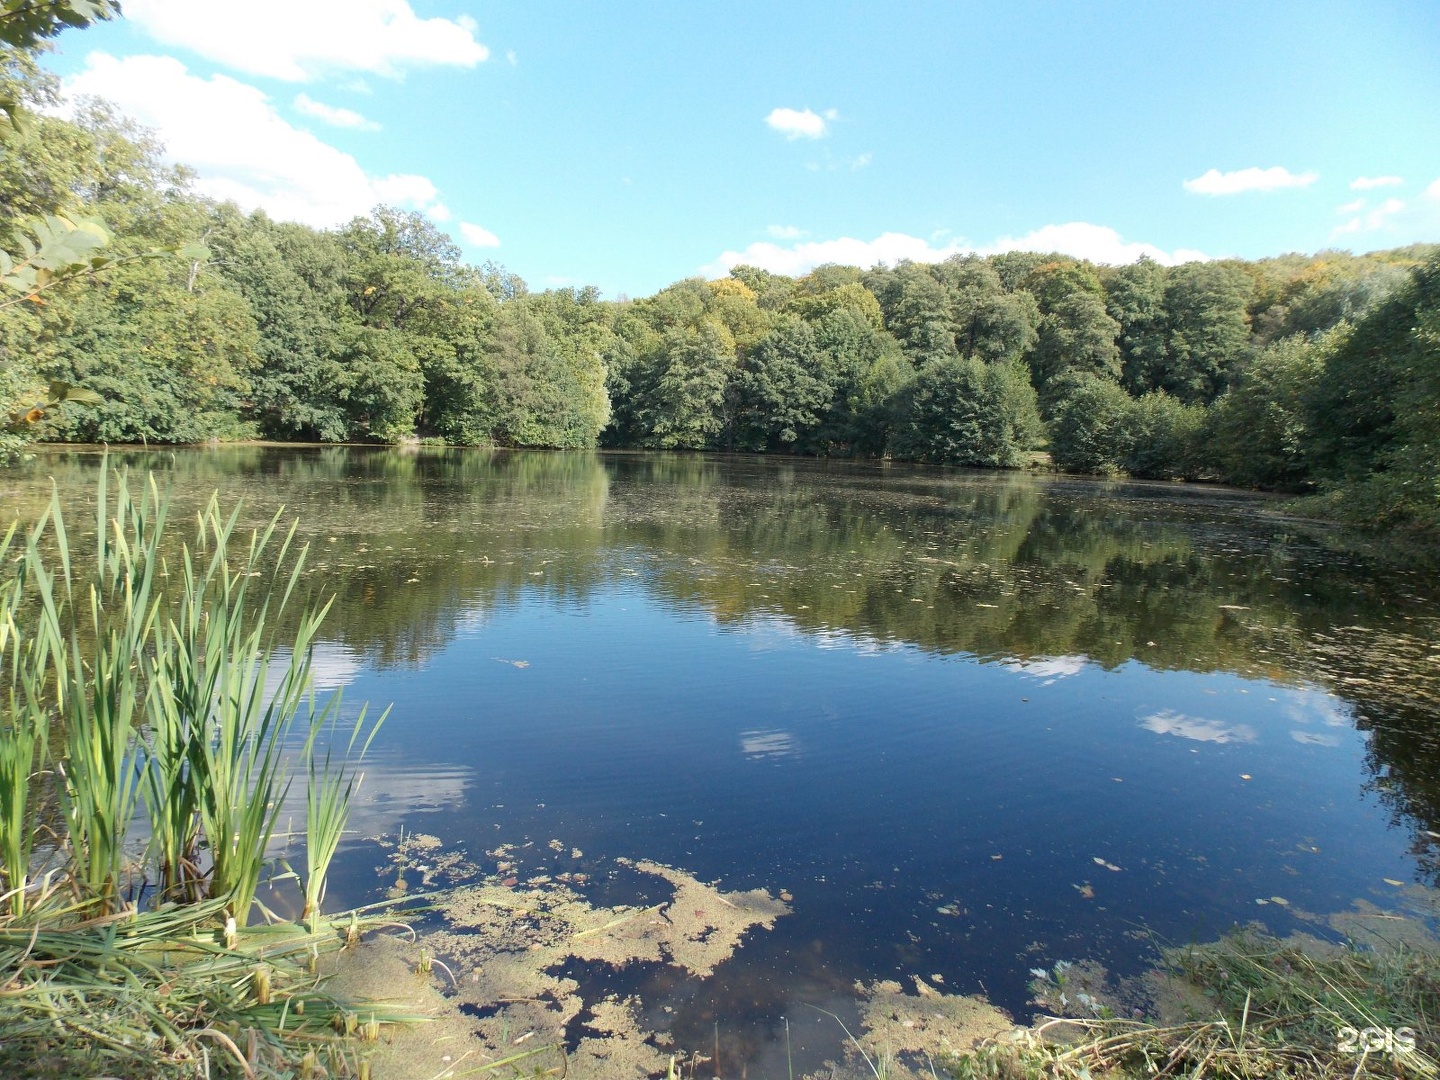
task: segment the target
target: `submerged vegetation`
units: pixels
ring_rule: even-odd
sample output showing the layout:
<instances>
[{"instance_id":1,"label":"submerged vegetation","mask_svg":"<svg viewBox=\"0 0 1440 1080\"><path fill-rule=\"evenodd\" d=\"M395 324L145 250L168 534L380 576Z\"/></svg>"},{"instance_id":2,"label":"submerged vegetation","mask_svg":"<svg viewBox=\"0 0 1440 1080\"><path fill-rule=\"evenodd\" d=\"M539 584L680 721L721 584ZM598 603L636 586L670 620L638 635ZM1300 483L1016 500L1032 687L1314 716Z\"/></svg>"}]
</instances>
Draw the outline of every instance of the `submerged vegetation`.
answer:
<instances>
[{"instance_id":1,"label":"submerged vegetation","mask_svg":"<svg viewBox=\"0 0 1440 1080\"><path fill-rule=\"evenodd\" d=\"M341 1071L355 1054L333 1037L358 1030L357 1014L318 987L315 958L344 940L318 914L326 877L345 821L354 775L318 748L332 736L339 699L318 705L311 689L311 645L326 607L295 611L306 554L276 520L244 540L214 498L199 516L194 541L167 547L167 502L153 479L137 494L122 474L115 486L102 470L91 551L68 530L57 493L41 519L22 539L12 525L0 546L0 657L4 681L0 736L0 1060L9 1075L92 1073L202 1075L318 1067L320 1053ZM305 764L307 865L303 884L305 925L284 922L256 900L263 879L278 874L271 846L297 755ZM348 750L368 728L361 709ZM374 1009L365 1024L393 1018Z\"/></svg>"}]
</instances>

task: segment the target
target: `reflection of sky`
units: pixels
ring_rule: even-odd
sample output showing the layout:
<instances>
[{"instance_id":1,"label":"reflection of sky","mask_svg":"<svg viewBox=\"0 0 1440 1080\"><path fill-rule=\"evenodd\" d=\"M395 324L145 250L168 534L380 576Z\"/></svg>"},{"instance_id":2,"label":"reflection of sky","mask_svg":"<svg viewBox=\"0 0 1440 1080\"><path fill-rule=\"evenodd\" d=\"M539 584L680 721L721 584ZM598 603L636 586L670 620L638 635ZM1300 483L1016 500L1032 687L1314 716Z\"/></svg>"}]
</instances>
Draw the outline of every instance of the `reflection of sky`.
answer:
<instances>
[{"instance_id":1,"label":"reflection of sky","mask_svg":"<svg viewBox=\"0 0 1440 1080\"><path fill-rule=\"evenodd\" d=\"M797 752L794 735L790 732L781 730L754 730L740 732L740 741L742 753L753 759L779 758L792 755Z\"/></svg>"},{"instance_id":2,"label":"reflection of sky","mask_svg":"<svg viewBox=\"0 0 1440 1080\"><path fill-rule=\"evenodd\" d=\"M1328 727L1349 728L1353 726L1352 709L1334 694L1312 687L1285 691L1283 700L1287 702L1284 714L1291 720L1300 724L1308 724L1316 722Z\"/></svg>"},{"instance_id":3,"label":"reflection of sky","mask_svg":"<svg viewBox=\"0 0 1440 1080\"><path fill-rule=\"evenodd\" d=\"M786 964L818 940L831 976L891 973L906 930L933 969L962 986L980 972L990 990L1022 1008L1028 996L1020 956L1038 940L1050 958L1103 954L1128 964L1143 948L1126 934L1139 924L1171 938L1203 940L1256 913L1254 898L1281 895L1310 910L1340 910L1370 882L1407 876L1405 844L1371 800L1354 798L1364 771L1364 735L1332 725L1338 703L1309 689L1236 676L1161 669L1134 660L1109 669L1083 655L1015 657L994 663L830 631L807 633L778 615L726 622L633 583L598 588L583 605L559 605L528 595L433 656L425 670L367 670L346 693L396 707L380 734L357 809L355 836L415 827L467 848L556 837L592 858L651 857L710 879L789 890L806 904L771 939ZM1308 730L1340 738L1338 748L1297 740L1288 732ZM952 922L934 912L959 898L971 914ZM524 669L493 660L524 657Z\"/></svg>"},{"instance_id":4,"label":"reflection of sky","mask_svg":"<svg viewBox=\"0 0 1440 1080\"><path fill-rule=\"evenodd\" d=\"M1162 735L1167 734L1195 741L1220 744L1235 742L1244 743L1254 742L1257 737L1254 729L1244 724L1226 725L1217 721L1189 716L1169 710L1163 710L1142 719L1141 726L1147 730Z\"/></svg>"},{"instance_id":5,"label":"reflection of sky","mask_svg":"<svg viewBox=\"0 0 1440 1080\"><path fill-rule=\"evenodd\" d=\"M1045 680L1044 685L1048 685L1057 679L1080 674L1088 664L1088 657L1082 655L1055 656L1027 659L1013 659L1002 662L1001 666L1007 669Z\"/></svg>"},{"instance_id":6,"label":"reflection of sky","mask_svg":"<svg viewBox=\"0 0 1440 1080\"><path fill-rule=\"evenodd\" d=\"M382 758L367 760L361 766L364 777L351 804L348 832L357 836L376 836L395 832L409 814L430 813L452 809L460 805L473 781L474 769L469 766L405 762L388 755Z\"/></svg>"},{"instance_id":7,"label":"reflection of sky","mask_svg":"<svg viewBox=\"0 0 1440 1080\"><path fill-rule=\"evenodd\" d=\"M318 691L331 691L346 686L356 678L363 666L361 658L350 648L340 643L323 641L316 644L312 652L312 674L314 688Z\"/></svg>"},{"instance_id":8,"label":"reflection of sky","mask_svg":"<svg viewBox=\"0 0 1440 1080\"><path fill-rule=\"evenodd\" d=\"M347 840L395 833L402 823L414 829L408 815L453 810L462 803L475 775L473 767L409 761L394 753L372 753L364 759L352 762L348 771L360 777L350 804L345 834ZM306 779L304 758L296 749L285 755L292 782L277 820L277 845L283 845L290 830L302 841L306 811ZM334 733L331 743L337 764L343 759L349 729Z\"/></svg>"},{"instance_id":9,"label":"reflection of sky","mask_svg":"<svg viewBox=\"0 0 1440 1080\"><path fill-rule=\"evenodd\" d=\"M834 627L811 628L799 626L792 618L772 615L751 616L743 622L743 630L752 650L783 646L788 647L799 641L816 648L842 650L863 655L875 655L902 650L907 647L904 642L884 640L866 632Z\"/></svg>"},{"instance_id":10,"label":"reflection of sky","mask_svg":"<svg viewBox=\"0 0 1440 1080\"><path fill-rule=\"evenodd\" d=\"M322 641L312 647L311 673L313 690L322 694L342 689L354 681L363 670L364 662L360 655L343 643ZM268 705L279 688L286 674L291 657L291 651L286 647L272 653L265 675L263 701Z\"/></svg>"}]
</instances>

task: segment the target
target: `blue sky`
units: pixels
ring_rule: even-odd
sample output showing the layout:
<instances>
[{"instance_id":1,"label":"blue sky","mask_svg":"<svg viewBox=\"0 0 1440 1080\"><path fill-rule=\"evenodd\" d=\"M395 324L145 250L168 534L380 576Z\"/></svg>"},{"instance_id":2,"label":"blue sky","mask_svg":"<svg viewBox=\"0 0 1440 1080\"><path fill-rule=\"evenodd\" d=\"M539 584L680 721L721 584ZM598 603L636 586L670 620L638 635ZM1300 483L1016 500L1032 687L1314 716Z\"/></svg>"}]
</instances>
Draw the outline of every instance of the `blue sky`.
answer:
<instances>
[{"instance_id":1,"label":"blue sky","mask_svg":"<svg viewBox=\"0 0 1440 1080\"><path fill-rule=\"evenodd\" d=\"M596 284L607 295L644 295L695 272L716 277L739 260L799 273L818 262L937 259L958 250L1053 249L1105 261L1263 255L1337 247L1360 251L1440 238L1440 10L1435 0L1189 2L799 3L474 3L410 0L125 0L126 20L63 35L48 63L74 92L104 95L159 133L176 158L197 167L201 191L317 226L335 225L381 200L429 213L478 262L494 258L533 286Z\"/></svg>"}]
</instances>

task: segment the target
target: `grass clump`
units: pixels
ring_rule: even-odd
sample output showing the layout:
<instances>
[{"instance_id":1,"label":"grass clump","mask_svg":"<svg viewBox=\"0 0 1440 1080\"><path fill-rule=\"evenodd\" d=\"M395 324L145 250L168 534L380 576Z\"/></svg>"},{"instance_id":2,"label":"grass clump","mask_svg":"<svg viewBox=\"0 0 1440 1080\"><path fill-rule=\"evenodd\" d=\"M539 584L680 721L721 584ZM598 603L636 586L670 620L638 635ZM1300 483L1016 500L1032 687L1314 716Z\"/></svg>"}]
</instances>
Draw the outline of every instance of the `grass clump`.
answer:
<instances>
[{"instance_id":1,"label":"grass clump","mask_svg":"<svg viewBox=\"0 0 1440 1080\"><path fill-rule=\"evenodd\" d=\"M336 720L338 696L318 705L311 687L311 648L329 605L296 610L306 554L276 520L243 538L213 497L176 556L165 547L168 503L151 479L138 492L104 472L99 487L93 552L80 553L66 529L57 494L39 522L23 536L13 525L0 541L0 920L0 1073L7 1075L364 1075L362 1039L394 1016L348 1008L323 993L316 971L319 954L350 939L322 921L319 907L359 774L352 767L376 731L361 711L341 761L319 748ZM302 923L284 923L256 901L261 880L276 868L268 850L291 782L290 758L304 761L307 852Z\"/></svg>"},{"instance_id":2,"label":"grass clump","mask_svg":"<svg viewBox=\"0 0 1440 1080\"><path fill-rule=\"evenodd\" d=\"M948 1075L959 1080L1056 1080L1188 1077L1227 1080L1440 1077L1435 1051L1440 1034L1440 955L1432 951L1398 948L1364 949L1312 941L1296 943L1245 930L1216 943L1167 951L1165 977L1195 1003L1184 1017L1120 1019L1107 1008L1090 1008L1086 1017L1052 1018L946 1062Z\"/></svg>"}]
</instances>

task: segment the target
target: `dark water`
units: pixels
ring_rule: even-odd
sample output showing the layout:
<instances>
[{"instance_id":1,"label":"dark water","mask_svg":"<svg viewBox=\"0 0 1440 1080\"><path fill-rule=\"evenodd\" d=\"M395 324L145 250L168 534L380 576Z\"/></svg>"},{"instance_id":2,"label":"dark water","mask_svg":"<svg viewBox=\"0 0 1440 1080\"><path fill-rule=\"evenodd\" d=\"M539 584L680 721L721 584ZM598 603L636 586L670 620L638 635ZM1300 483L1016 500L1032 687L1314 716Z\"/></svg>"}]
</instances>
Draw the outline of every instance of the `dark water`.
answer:
<instances>
[{"instance_id":1,"label":"dark water","mask_svg":"<svg viewBox=\"0 0 1440 1080\"><path fill-rule=\"evenodd\" d=\"M947 990L980 991L1023 1016L1029 968L1086 956L1132 972L1154 953L1144 930L1171 942L1208 939L1250 918L1288 932L1300 912L1338 912L1362 897L1383 904L1393 881L1431 883L1440 867L1439 576L1426 555L1284 517L1272 499L1217 490L882 466L678 456L238 448L112 457L165 475L180 515L218 487L258 522L283 505L313 545L316 581L339 596L317 664L324 686L344 686L347 703L395 704L368 763L359 832L427 831L478 856L499 842L563 840L592 870L620 855L666 862L728 887L788 890L795 912L752 940L703 987L647 975L676 1010L664 1020L681 1037L705 1038L716 1021L759 1042L799 1006L843 997L855 979L941 974ZM9 515L34 516L53 476L75 510L94 494L95 456L51 452L1 480ZM369 902L384 894L376 845L358 839L341 854L331 905Z\"/></svg>"}]
</instances>

